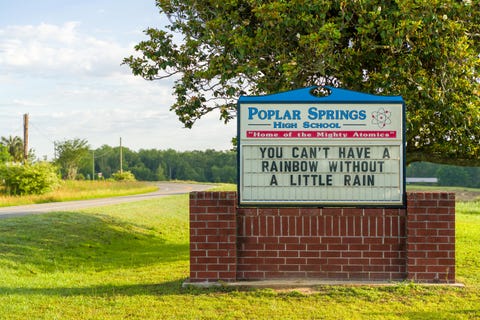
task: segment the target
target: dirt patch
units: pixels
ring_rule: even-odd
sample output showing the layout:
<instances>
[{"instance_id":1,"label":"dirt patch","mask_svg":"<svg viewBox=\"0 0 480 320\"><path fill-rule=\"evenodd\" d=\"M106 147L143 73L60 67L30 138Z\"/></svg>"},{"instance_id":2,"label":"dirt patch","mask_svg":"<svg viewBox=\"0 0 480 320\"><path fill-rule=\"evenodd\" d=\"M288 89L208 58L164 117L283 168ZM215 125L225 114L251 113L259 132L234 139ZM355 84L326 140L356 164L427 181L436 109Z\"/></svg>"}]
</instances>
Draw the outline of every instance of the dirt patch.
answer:
<instances>
[{"instance_id":1,"label":"dirt patch","mask_svg":"<svg viewBox=\"0 0 480 320\"><path fill-rule=\"evenodd\" d=\"M455 190L456 200L457 201L471 201L480 200L480 192L474 191L461 190L457 190L456 192Z\"/></svg>"}]
</instances>

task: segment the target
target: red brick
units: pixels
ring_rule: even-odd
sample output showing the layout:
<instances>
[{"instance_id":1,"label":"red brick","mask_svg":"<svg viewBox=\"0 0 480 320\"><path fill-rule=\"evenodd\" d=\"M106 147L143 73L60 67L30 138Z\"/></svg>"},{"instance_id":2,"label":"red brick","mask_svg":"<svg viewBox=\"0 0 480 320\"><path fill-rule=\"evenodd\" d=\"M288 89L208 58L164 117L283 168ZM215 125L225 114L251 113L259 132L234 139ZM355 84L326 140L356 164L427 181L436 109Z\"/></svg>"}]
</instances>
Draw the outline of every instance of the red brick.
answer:
<instances>
[{"instance_id":1,"label":"red brick","mask_svg":"<svg viewBox=\"0 0 480 320\"><path fill-rule=\"evenodd\" d=\"M438 261L438 265L450 266L448 267L450 268L454 268L455 264L455 259L453 258L439 258Z\"/></svg>"},{"instance_id":2,"label":"red brick","mask_svg":"<svg viewBox=\"0 0 480 320\"><path fill-rule=\"evenodd\" d=\"M431 265L437 265L438 262L436 258L423 258L425 259L420 258L415 260L417 265L422 265L426 266Z\"/></svg>"},{"instance_id":3,"label":"red brick","mask_svg":"<svg viewBox=\"0 0 480 320\"><path fill-rule=\"evenodd\" d=\"M279 268L284 264L263 264L258 266L258 269L266 272L271 271L269 272L275 271L279 271Z\"/></svg>"},{"instance_id":4,"label":"red brick","mask_svg":"<svg viewBox=\"0 0 480 320\"><path fill-rule=\"evenodd\" d=\"M427 254L427 258L448 258L449 254L448 255L448 251L428 251Z\"/></svg>"},{"instance_id":5,"label":"red brick","mask_svg":"<svg viewBox=\"0 0 480 320\"><path fill-rule=\"evenodd\" d=\"M204 242L208 241L206 239L207 237L203 235L199 236L194 235L190 235L190 242L193 243Z\"/></svg>"},{"instance_id":6,"label":"red brick","mask_svg":"<svg viewBox=\"0 0 480 320\"><path fill-rule=\"evenodd\" d=\"M257 251L257 256L262 257L277 257L279 256L278 251L267 250L263 250L261 251Z\"/></svg>"},{"instance_id":7,"label":"red brick","mask_svg":"<svg viewBox=\"0 0 480 320\"><path fill-rule=\"evenodd\" d=\"M203 221L207 222L212 221L217 221L218 219L218 215L216 214L204 213L206 214L197 214L196 217L196 221Z\"/></svg>"},{"instance_id":8,"label":"red brick","mask_svg":"<svg viewBox=\"0 0 480 320\"><path fill-rule=\"evenodd\" d=\"M433 266L429 265L431 266L427 266L427 272L434 273L445 273L445 275L446 275L448 271L448 267L446 266ZM444 277L443 277L441 278L446 278Z\"/></svg>"},{"instance_id":9,"label":"red brick","mask_svg":"<svg viewBox=\"0 0 480 320\"><path fill-rule=\"evenodd\" d=\"M333 229L333 218L330 216L326 216L324 217L325 229L325 235L328 236L334 236L336 235Z\"/></svg>"},{"instance_id":10,"label":"red brick","mask_svg":"<svg viewBox=\"0 0 480 320\"><path fill-rule=\"evenodd\" d=\"M259 257L245 257L240 260L242 260L242 264L249 265L260 265L264 264L265 258Z\"/></svg>"},{"instance_id":11,"label":"red brick","mask_svg":"<svg viewBox=\"0 0 480 320\"><path fill-rule=\"evenodd\" d=\"M438 231L435 229L414 229L416 230L411 230L413 231L415 236L436 236L438 235Z\"/></svg>"},{"instance_id":12,"label":"red brick","mask_svg":"<svg viewBox=\"0 0 480 320\"><path fill-rule=\"evenodd\" d=\"M358 251L342 251L341 256L341 257L348 258L358 258L362 257L362 252Z\"/></svg>"},{"instance_id":13,"label":"red brick","mask_svg":"<svg viewBox=\"0 0 480 320\"><path fill-rule=\"evenodd\" d=\"M208 264L217 263L218 261L218 257L199 257L197 258L196 259L196 263L197 265L201 265L204 264L204 265Z\"/></svg>"},{"instance_id":14,"label":"red brick","mask_svg":"<svg viewBox=\"0 0 480 320\"><path fill-rule=\"evenodd\" d=\"M312 251L323 251L327 250L327 244L308 244L307 246L307 250Z\"/></svg>"},{"instance_id":15,"label":"red brick","mask_svg":"<svg viewBox=\"0 0 480 320\"><path fill-rule=\"evenodd\" d=\"M383 251L365 251L367 252L363 252L363 257L368 258L383 258Z\"/></svg>"},{"instance_id":16,"label":"red brick","mask_svg":"<svg viewBox=\"0 0 480 320\"><path fill-rule=\"evenodd\" d=\"M279 257L297 257L299 256L299 252L297 251L279 251L278 253Z\"/></svg>"},{"instance_id":17,"label":"red brick","mask_svg":"<svg viewBox=\"0 0 480 320\"><path fill-rule=\"evenodd\" d=\"M364 270L364 266L362 265L343 265L342 270L342 271L349 272L363 272Z\"/></svg>"},{"instance_id":18,"label":"red brick","mask_svg":"<svg viewBox=\"0 0 480 320\"><path fill-rule=\"evenodd\" d=\"M248 271L244 272L237 272L237 278L240 280L258 280L265 279L265 273L260 271Z\"/></svg>"},{"instance_id":19,"label":"red brick","mask_svg":"<svg viewBox=\"0 0 480 320\"><path fill-rule=\"evenodd\" d=\"M324 251L321 253L321 257L333 258L334 257L341 257L341 252L339 251L333 251L329 250L331 251Z\"/></svg>"},{"instance_id":20,"label":"red brick","mask_svg":"<svg viewBox=\"0 0 480 320\"><path fill-rule=\"evenodd\" d=\"M264 243L265 245L270 244L278 244L281 238L279 237L259 237L258 240L260 243Z\"/></svg>"},{"instance_id":21,"label":"red brick","mask_svg":"<svg viewBox=\"0 0 480 320\"><path fill-rule=\"evenodd\" d=\"M302 244L316 244L321 242L321 239L318 237L300 237L299 241L301 245Z\"/></svg>"},{"instance_id":22,"label":"red brick","mask_svg":"<svg viewBox=\"0 0 480 320\"><path fill-rule=\"evenodd\" d=\"M204 272L198 272L196 273L196 277L197 279L214 280L219 280L218 273L214 271L206 271Z\"/></svg>"},{"instance_id":23,"label":"red brick","mask_svg":"<svg viewBox=\"0 0 480 320\"><path fill-rule=\"evenodd\" d=\"M208 250L207 253L207 257L223 257L228 256L230 255L228 250Z\"/></svg>"},{"instance_id":24,"label":"red brick","mask_svg":"<svg viewBox=\"0 0 480 320\"><path fill-rule=\"evenodd\" d=\"M343 215L348 216L361 216L364 214L364 210L359 208L343 208ZM336 212L331 212L334 214L339 214ZM338 209L332 208L333 210L337 210Z\"/></svg>"},{"instance_id":25,"label":"red brick","mask_svg":"<svg viewBox=\"0 0 480 320\"><path fill-rule=\"evenodd\" d=\"M190 267L190 271L195 271L193 272L202 271L206 271L206 266L208 265L204 264L191 264Z\"/></svg>"},{"instance_id":26,"label":"red brick","mask_svg":"<svg viewBox=\"0 0 480 320\"><path fill-rule=\"evenodd\" d=\"M258 208L239 208L237 214L241 216L257 216L258 214Z\"/></svg>"},{"instance_id":27,"label":"red brick","mask_svg":"<svg viewBox=\"0 0 480 320\"><path fill-rule=\"evenodd\" d=\"M234 214L230 214L224 213L226 214L218 214L217 216L219 221L236 221L236 215Z\"/></svg>"},{"instance_id":28,"label":"red brick","mask_svg":"<svg viewBox=\"0 0 480 320\"><path fill-rule=\"evenodd\" d=\"M383 238L379 237L366 237L362 239L365 244L382 244L383 242Z\"/></svg>"},{"instance_id":29,"label":"red brick","mask_svg":"<svg viewBox=\"0 0 480 320\"><path fill-rule=\"evenodd\" d=\"M293 251L293 250L299 252L297 251L302 251L306 250L306 244L286 244L286 250Z\"/></svg>"},{"instance_id":30,"label":"red brick","mask_svg":"<svg viewBox=\"0 0 480 320\"><path fill-rule=\"evenodd\" d=\"M299 208L299 215L304 217L313 216L318 216L320 212L320 209L316 208Z\"/></svg>"},{"instance_id":31,"label":"red brick","mask_svg":"<svg viewBox=\"0 0 480 320\"><path fill-rule=\"evenodd\" d=\"M325 265L327 263L328 259L326 258L307 258L307 259L306 263L310 265Z\"/></svg>"},{"instance_id":32,"label":"red brick","mask_svg":"<svg viewBox=\"0 0 480 320\"><path fill-rule=\"evenodd\" d=\"M221 272L223 271L219 272L218 271L219 280L233 281L236 280L236 273L235 271Z\"/></svg>"},{"instance_id":33,"label":"red brick","mask_svg":"<svg viewBox=\"0 0 480 320\"><path fill-rule=\"evenodd\" d=\"M342 271L342 265L334 265L326 264L321 266L321 270L327 272L338 271Z\"/></svg>"},{"instance_id":34,"label":"red brick","mask_svg":"<svg viewBox=\"0 0 480 320\"><path fill-rule=\"evenodd\" d=\"M276 257L278 258L272 257L267 257L264 259L264 263L266 264L275 265L285 264L286 258L284 257Z\"/></svg>"},{"instance_id":35,"label":"red brick","mask_svg":"<svg viewBox=\"0 0 480 320\"><path fill-rule=\"evenodd\" d=\"M196 243L196 250L205 250L218 249L218 244L216 243Z\"/></svg>"},{"instance_id":36,"label":"red brick","mask_svg":"<svg viewBox=\"0 0 480 320\"><path fill-rule=\"evenodd\" d=\"M292 264L297 265L302 265L306 264L306 259L304 258L287 257L285 261L285 264L290 265Z\"/></svg>"},{"instance_id":37,"label":"red brick","mask_svg":"<svg viewBox=\"0 0 480 320\"><path fill-rule=\"evenodd\" d=\"M342 237L341 240L342 244L362 244L363 242L363 238L361 237Z\"/></svg>"},{"instance_id":38,"label":"red brick","mask_svg":"<svg viewBox=\"0 0 480 320\"><path fill-rule=\"evenodd\" d=\"M308 258L315 257L319 257L320 255L318 251L301 251L299 252L300 256L300 257L304 257Z\"/></svg>"},{"instance_id":39,"label":"red brick","mask_svg":"<svg viewBox=\"0 0 480 320\"><path fill-rule=\"evenodd\" d=\"M343 224L345 229L346 230L342 231L342 236L353 237L355 236L355 227L354 220L355 222L355 217L351 216L347 216L343 217Z\"/></svg>"},{"instance_id":40,"label":"red brick","mask_svg":"<svg viewBox=\"0 0 480 320\"><path fill-rule=\"evenodd\" d=\"M227 265L223 264L207 264L207 271L228 271L228 263Z\"/></svg>"},{"instance_id":41,"label":"red brick","mask_svg":"<svg viewBox=\"0 0 480 320\"><path fill-rule=\"evenodd\" d=\"M321 265L317 264L303 264L299 266L299 270L311 273L309 272L319 272L321 269Z\"/></svg>"},{"instance_id":42,"label":"red brick","mask_svg":"<svg viewBox=\"0 0 480 320\"><path fill-rule=\"evenodd\" d=\"M427 222L425 221L410 221L409 220L408 225L409 230L420 229L426 229L427 227Z\"/></svg>"},{"instance_id":43,"label":"red brick","mask_svg":"<svg viewBox=\"0 0 480 320\"><path fill-rule=\"evenodd\" d=\"M427 213L433 215L440 215L443 216L438 218L441 218L446 215L450 214L450 207L430 207L428 208L427 209Z\"/></svg>"},{"instance_id":44,"label":"red brick","mask_svg":"<svg viewBox=\"0 0 480 320\"><path fill-rule=\"evenodd\" d=\"M410 265L412 266L408 266L408 271L411 273L417 273L426 272L427 268L425 265Z\"/></svg>"},{"instance_id":45,"label":"red brick","mask_svg":"<svg viewBox=\"0 0 480 320\"><path fill-rule=\"evenodd\" d=\"M205 207L191 206L190 209L190 216L196 219L196 217L200 214L206 213L207 212L207 208Z\"/></svg>"},{"instance_id":46,"label":"red brick","mask_svg":"<svg viewBox=\"0 0 480 320\"><path fill-rule=\"evenodd\" d=\"M279 211L279 209L277 208L258 208L258 212L257 210L258 216L274 216L278 215Z\"/></svg>"},{"instance_id":47,"label":"red brick","mask_svg":"<svg viewBox=\"0 0 480 320\"><path fill-rule=\"evenodd\" d=\"M321 243L326 244L336 244L341 243L341 238L337 237L327 236L329 237L321 237L320 239Z\"/></svg>"},{"instance_id":48,"label":"red brick","mask_svg":"<svg viewBox=\"0 0 480 320\"><path fill-rule=\"evenodd\" d=\"M317 236L322 233L320 233L318 227L319 229L319 220L318 222L319 217L317 216L310 218L310 231L311 229L310 235L313 236Z\"/></svg>"},{"instance_id":49,"label":"red brick","mask_svg":"<svg viewBox=\"0 0 480 320\"><path fill-rule=\"evenodd\" d=\"M265 250L285 250L286 246L286 245L282 243L283 244L277 243L265 243Z\"/></svg>"},{"instance_id":50,"label":"red brick","mask_svg":"<svg viewBox=\"0 0 480 320\"><path fill-rule=\"evenodd\" d=\"M275 218L271 216L267 216L266 219L265 224L266 222L266 235L269 236L275 236Z\"/></svg>"},{"instance_id":51,"label":"red brick","mask_svg":"<svg viewBox=\"0 0 480 320\"><path fill-rule=\"evenodd\" d=\"M278 268L279 271L299 271L299 265L291 264L287 264L285 265L279 265Z\"/></svg>"},{"instance_id":52,"label":"red brick","mask_svg":"<svg viewBox=\"0 0 480 320\"><path fill-rule=\"evenodd\" d=\"M282 236L284 237L279 237L279 242L281 243L290 244L295 243L299 243L300 239L300 238L296 236L292 236L288 237L289 236Z\"/></svg>"},{"instance_id":53,"label":"red brick","mask_svg":"<svg viewBox=\"0 0 480 320\"><path fill-rule=\"evenodd\" d=\"M352 251L364 251L369 250L370 246L367 244L349 244L348 248Z\"/></svg>"},{"instance_id":54,"label":"red brick","mask_svg":"<svg viewBox=\"0 0 480 320\"><path fill-rule=\"evenodd\" d=\"M420 243L412 242L413 247L414 245L414 250L419 251L424 251L437 250L437 244L433 243Z\"/></svg>"}]
</instances>

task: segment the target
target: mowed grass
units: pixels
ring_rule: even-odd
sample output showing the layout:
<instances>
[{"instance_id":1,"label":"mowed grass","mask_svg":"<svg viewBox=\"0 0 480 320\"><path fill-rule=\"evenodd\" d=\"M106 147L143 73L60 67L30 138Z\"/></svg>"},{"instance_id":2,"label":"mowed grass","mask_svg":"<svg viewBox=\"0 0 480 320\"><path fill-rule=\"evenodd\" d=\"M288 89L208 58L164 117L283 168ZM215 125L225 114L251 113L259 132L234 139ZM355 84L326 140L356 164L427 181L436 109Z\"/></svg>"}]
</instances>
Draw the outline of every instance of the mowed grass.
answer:
<instances>
[{"instance_id":1,"label":"mowed grass","mask_svg":"<svg viewBox=\"0 0 480 320\"><path fill-rule=\"evenodd\" d=\"M71 212L62 212L0 220L0 319L393 319L480 319L480 203L460 203L457 208L457 278L465 284L466 288L421 286L410 283L403 283L388 287L358 287L324 286L309 290L277 291L269 289L239 290L226 288L208 289L181 288L182 283L189 275L188 195L182 195L153 200Z\"/></svg>"},{"instance_id":2,"label":"mowed grass","mask_svg":"<svg viewBox=\"0 0 480 320\"><path fill-rule=\"evenodd\" d=\"M58 189L42 195L10 196L0 193L0 207L30 204L76 200L80 200L137 194L155 191L159 188L150 183L135 181L72 181L62 181L61 185Z\"/></svg>"}]
</instances>

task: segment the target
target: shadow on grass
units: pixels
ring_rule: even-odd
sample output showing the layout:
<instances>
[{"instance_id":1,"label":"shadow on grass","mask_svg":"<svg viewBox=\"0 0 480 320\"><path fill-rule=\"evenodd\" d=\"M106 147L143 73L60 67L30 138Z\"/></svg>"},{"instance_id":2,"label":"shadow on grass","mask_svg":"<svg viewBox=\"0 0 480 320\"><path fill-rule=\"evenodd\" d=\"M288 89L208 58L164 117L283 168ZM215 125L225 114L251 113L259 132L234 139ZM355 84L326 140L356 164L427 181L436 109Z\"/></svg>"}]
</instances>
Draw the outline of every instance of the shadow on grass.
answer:
<instances>
[{"instance_id":1,"label":"shadow on grass","mask_svg":"<svg viewBox=\"0 0 480 320\"><path fill-rule=\"evenodd\" d=\"M104 285L84 287L67 287L45 288L31 288L27 287L15 288L0 287L0 295L33 295L56 296L66 297L71 296L101 296L103 297L119 295L126 296L151 295L155 296L188 294L193 295L203 295L214 292L217 293L221 292L225 293L227 292L238 291L238 289L225 287L203 288L193 288L195 287L181 288L184 279L180 280L165 282L157 284L143 284L121 285Z\"/></svg>"},{"instance_id":2,"label":"shadow on grass","mask_svg":"<svg viewBox=\"0 0 480 320\"><path fill-rule=\"evenodd\" d=\"M0 266L4 268L10 268L20 272L34 273L85 270L97 271L124 268L133 268L162 263L167 263L182 260L188 260L189 254L188 239L183 243L174 243L168 242L163 234L152 227L126 222L107 215L97 214L84 214L76 212L61 212L0 220Z\"/></svg>"}]
</instances>

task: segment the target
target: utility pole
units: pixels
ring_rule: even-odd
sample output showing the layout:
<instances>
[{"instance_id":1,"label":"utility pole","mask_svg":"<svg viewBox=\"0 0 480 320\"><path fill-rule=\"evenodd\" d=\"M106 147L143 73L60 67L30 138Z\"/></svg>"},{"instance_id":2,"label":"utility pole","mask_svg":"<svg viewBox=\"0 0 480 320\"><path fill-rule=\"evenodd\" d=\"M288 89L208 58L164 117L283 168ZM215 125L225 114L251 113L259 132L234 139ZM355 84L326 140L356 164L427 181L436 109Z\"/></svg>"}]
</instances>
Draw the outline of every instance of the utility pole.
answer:
<instances>
[{"instance_id":1,"label":"utility pole","mask_svg":"<svg viewBox=\"0 0 480 320\"><path fill-rule=\"evenodd\" d=\"M24 144L24 148L23 152L24 156L24 163L25 165L28 161L28 134L29 136L28 129L29 116L28 114L24 114L23 118L24 122L24 140L23 138Z\"/></svg>"},{"instance_id":2,"label":"utility pole","mask_svg":"<svg viewBox=\"0 0 480 320\"><path fill-rule=\"evenodd\" d=\"M120 172L122 175L123 171L123 162L122 147L122 139L120 136Z\"/></svg>"}]
</instances>

